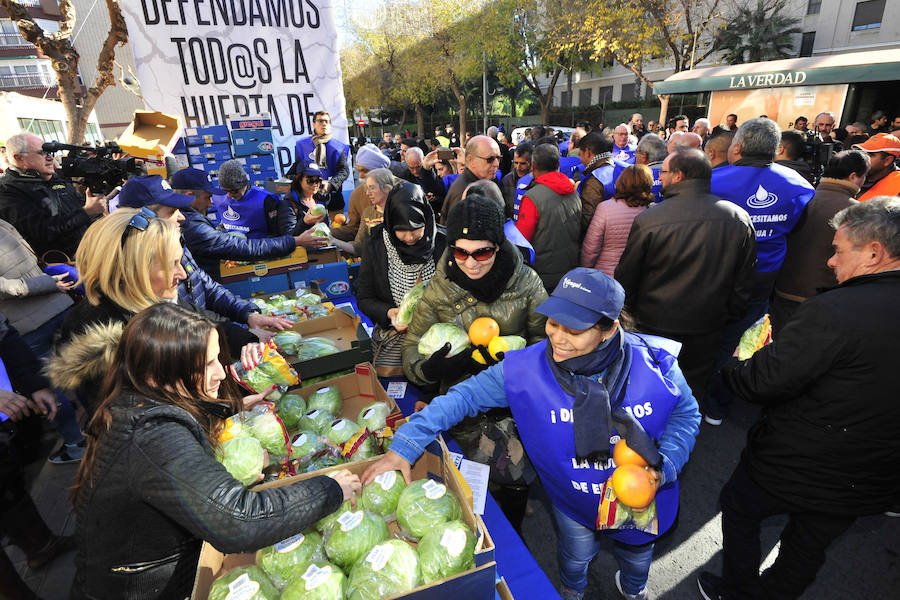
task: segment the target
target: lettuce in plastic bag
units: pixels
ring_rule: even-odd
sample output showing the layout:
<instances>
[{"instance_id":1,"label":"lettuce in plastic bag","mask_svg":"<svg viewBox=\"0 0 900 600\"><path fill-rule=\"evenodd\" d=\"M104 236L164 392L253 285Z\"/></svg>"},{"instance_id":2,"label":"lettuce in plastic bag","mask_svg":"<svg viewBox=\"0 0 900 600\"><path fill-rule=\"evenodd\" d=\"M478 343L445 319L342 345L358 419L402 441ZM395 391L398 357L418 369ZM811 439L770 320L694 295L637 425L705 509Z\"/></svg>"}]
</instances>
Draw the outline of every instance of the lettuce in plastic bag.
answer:
<instances>
[{"instance_id":1,"label":"lettuce in plastic bag","mask_svg":"<svg viewBox=\"0 0 900 600\"><path fill-rule=\"evenodd\" d=\"M400 471L387 471L377 476L370 484L363 487L360 501L362 508L386 518L396 512L399 499L403 491L407 487L404 479Z\"/></svg>"},{"instance_id":2,"label":"lettuce in plastic bag","mask_svg":"<svg viewBox=\"0 0 900 600\"><path fill-rule=\"evenodd\" d=\"M389 535L388 527L382 518L375 514L360 510L343 512L337 519L328 536L325 543L325 550L330 560L342 568L348 569L358 560L366 555L372 547L388 539Z\"/></svg>"},{"instance_id":3,"label":"lettuce in plastic bag","mask_svg":"<svg viewBox=\"0 0 900 600\"><path fill-rule=\"evenodd\" d=\"M410 545L400 540L393 539L374 546L363 559L355 563L350 572L348 587L349 600L376 600L410 591L418 586L420 579L417 553Z\"/></svg>"},{"instance_id":4,"label":"lettuce in plastic bag","mask_svg":"<svg viewBox=\"0 0 900 600\"><path fill-rule=\"evenodd\" d=\"M340 418L333 421L327 434L328 439L334 443L339 445L342 444L352 437L356 432L358 428L357 424L350 420L344 418Z\"/></svg>"},{"instance_id":5,"label":"lettuce in plastic bag","mask_svg":"<svg viewBox=\"0 0 900 600\"><path fill-rule=\"evenodd\" d=\"M310 455L323 449L326 445L324 441L320 438L318 433L314 431L301 431L292 442L293 454L301 458Z\"/></svg>"},{"instance_id":6,"label":"lettuce in plastic bag","mask_svg":"<svg viewBox=\"0 0 900 600\"><path fill-rule=\"evenodd\" d=\"M409 325L415 310L423 294L428 283L426 280L413 286L404 296L400 303L398 313L394 320L393 324L402 326Z\"/></svg>"},{"instance_id":7,"label":"lettuce in plastic bag","mask_svg":"<svg viewBox=\"0 0 900 600\"><path fill-rule=\"evenodd\" d=\"M321 533L323 537L327 538L336 524L339 517L344 513L353 511L352 503L348 500L343 502L339 508L334 512L324 517L315 523L315 529Z\"/></svg>"},{"instance_id":8,"label":"lettuce in plastic bag","mask_svg":"<svg viewBox=\"0 0 900 600\"><path fill-rule=\"evenodd\" d=\"M443 347L449 341L452 347L447 357L455 356L470 346L468 334L462 328L450 323L434 323L420 339L418 345L418 351L420 355L427 357Z\"/></svg>"},{"instance_id":9,"label":"lettuce in plastic bag","mask_svg":"<svg viewBox=\"0 0 900 600\"><path fill-rule=\"evenodd\" d=\"M311 236L316 237L330 238L330 229L326 223L322 222L317 223L311 228L310 233Z\"/></svg>"},{"instance_id":10,"label":"lettuce in plastic bag","mask_svg":"<svg viewBox=\"0 0 900 600\"><path fill-rule=\"evenodd\" d=\"M417 539L438 525L445 522L460 519L462 512L459 502L452 493L445 485L429 479L422 479L414 482L404 489L399 498L397 509L397 520L404 532Z\"/></svg>"},{"instance_id":11,"label":"lettuce in plastic bag","mask_svg":"<svg viewBox=\"0 0 900 600\"><path fill-rule=\"evenodd\" d=\"M335 416L339 414L342 408L343 397L339 387L335 386L326 386L315 391L307 398L307 405L310 410L321 410Z\"/></svg>"},{"instance_id":12,"label":"lettuce in plastic bag","mask_svg":"<svg viewBox=\"0 0 900 600\"><path fill-rule=\"evenodd\" d=\"M303 337L300 333L289 330L277 333L273 338L273 340L280 350L286 354L293 355L298 354L299 345L301 344Z\"/></svg>"},{"instance_id":13,"label":"lettuce in plastic bag","mask_svg":"<svg viewBox=\"0 0 900 600\"><path fill-rule=\"evenodd\" d=\"M771 342L771 324L768 315L764 315L742 334L738 346L738 360L748 360L755 352Z\"/></svg>"},{"instance_id":14,"label":"lettuce in plastic bag","mask_svg":"<svg viewBox=\"0 0 900 600\"><path fill-rule=\"evenodd\" d=\"M263 571L254 564L233 569L212 583L208 600L226 600L232 598L240 598L248 600L279 600L280 596L278 591Z\"/></svg>"},{"instance_id":15,"label":"lettuce in plastic bag","mask_svg":"<svg viewBox=\"0 0 900 600\"><path fill-rule=\"evenodd\" d=\"M298 394L285 394L276 402L277 413L287 429L293 431L298 429L300 420L306 412L306 403L302 396Z\"/></svg>"},{"instance_id":16,"label":"lettuce in plastic bag","mask_svg":"<svg viewBox=\"0 0 900 600\"><path fill-rule=\"evenodd\" d=\"M365 426L371 431L375 431L386 427L386 418L390 412L389 406L383 402L375 402L361 409L358 418L358 422L360 426Z\"/></svg>"},{"instance_id":17,"label":"lettuce in plastic bag","mask_svg":"<svg viewBox=\"0 0 900 600\"><path fill-rule=\"evenodd\" d=\"M319 455L314 455L314 457L306 466L303 471L308 473L346 463L349 462L336 451Z\"/></svg>"},{"instance_id":18,"label":"lettuce in plastic bag","mask_svg":"<svg viewBox=\"0 0 900 600\"><path fill-rule=\"evenodd\" d=\"M322 299L319 295L309 291L305 291L301 294L301 290L298 290L297 297L297 301L301 304L307 306L313 306L321 304Z\"/></svg>"},{"instance_id":19,"label":"lettuce in plastic bag","mask_svg":"<svg viewBox=\"0 0 900 600\"><path fill-rule=\"evenodd\" d=\"M270 578L275 586L281 589L290 581L301 576L312 562L321 563L327 561L322 545L323 541L321 536L315 532L297 534L268 547L256 551L256 562Z\"/></svg>"},{"instance_id":20,"label":"lettuce in plastic bag","mask_svg":"<svg viewBox=\"0 0 900 600\"><path fill-rule=\"evenodd\" d=\"M246 426L249 433L259 441L263 448L272 454L280 456L288 454L289 446L284 427L275 414L267 410L256 410L254 409L246 421Z\"/></svg>"},{"instance_id":21,"label":"lettuce in plastic bag","mask_svg":"<svg viewBox=\"0 0 900 600\"><path fill-rule=\"evenodd\" d=\"M371 458L379 454L378 450L373 440L373 437L369 436L364 440L350 457L350 461L353 462L364 460Z\"/></svg>"},{"instance_id":22,"label":"lettuce in plastic bag","mask_svg":"<svg viewBox=\"0 0 900 600\"><path fill-rule=\"evenodd\" d=\"M298 360L303 361L324 356L340 352L340 350L332 340L320 337L311 337L303 339L298 345L297 350Z\"/></svg>"},{"instance_id":23,"label":"lettuce in plastic bag","mask_svg":"<svg viewBox=\"0 0 900 600\"><path fill-rule=\"evenodd\" d=\"M418 544L419 563L423 582L425 584L458 574L474 567L474 554L476 538L464 522L457 520L438 525L422 537Z\"/></svg>"},{"instance_id":24,"label":"lettuce in plastic bag","mask_svg":"<svg viewBox=\"0 0 900 600\"><path fill-rule=\"evenodd\" d=\"M302 430L315 432L320 435L325 436L329 431L332 423L334 419L332 414L326 411L318 409L314 409L309 411L299 420L299 426Z\"/></svg>"},{"instance_id":25,"label":"lettuce in plastic bag","mask_svg":"<svg viewBox=\"0 0 900 600\"><path fill-rule=\"evenodd\" d=\"M347 578L338 567L326 562L311 563L305 572L287 584L282 593L281 600L345 600L346 596Z\"/></svg>"},{"instance_id":26,"label":"lettuce in plastic bag","mask_svg":"<svg viewBox=\"0 0 900 600\"><path fill-rule=\"evenodd\" d=\"M256 438L248 434L242 434L222 443L216 454L217 459L235 479L247 486L256 483L265 465L265 454L262 446Z\"/></svg>"}]
</instances>

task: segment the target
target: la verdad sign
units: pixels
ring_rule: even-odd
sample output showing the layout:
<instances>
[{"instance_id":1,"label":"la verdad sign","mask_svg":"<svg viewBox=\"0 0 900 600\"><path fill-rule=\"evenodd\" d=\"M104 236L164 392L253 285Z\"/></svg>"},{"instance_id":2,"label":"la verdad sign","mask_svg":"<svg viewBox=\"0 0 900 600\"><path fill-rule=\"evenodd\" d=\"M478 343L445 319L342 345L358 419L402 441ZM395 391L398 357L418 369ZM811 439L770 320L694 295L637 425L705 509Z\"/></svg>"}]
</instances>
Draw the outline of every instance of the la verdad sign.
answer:
<instances>
[{"instance_id":1,"label":"la verdad sign","mask_svg":"<svg viewBox=\"0 0 900 600\"><path fill-rule=\"evenodd\" d=\"M767 73L730 76L730 89L745 88L753 88L783 86L800 85L806 81L807 76L804 71L787 72Z\"/></svg>"},{"instance_id":2,"label":"la verdad sign","mask_svg":"<svg viewBox=\"0 0 900 600\"><path fill-rule=\"evenodd\" d=\"M331 0L138 0L121 3L138 71L142 96L149 109L180 115L186 127L226 124L231 120L268 114L272 120L277 165L284 172L294 161L294 146L297 139L312 133L313 114L320 110L328 111L332 118L332 137L347 143L348 135L333 4Z\"/></svg>"}]
</instances>

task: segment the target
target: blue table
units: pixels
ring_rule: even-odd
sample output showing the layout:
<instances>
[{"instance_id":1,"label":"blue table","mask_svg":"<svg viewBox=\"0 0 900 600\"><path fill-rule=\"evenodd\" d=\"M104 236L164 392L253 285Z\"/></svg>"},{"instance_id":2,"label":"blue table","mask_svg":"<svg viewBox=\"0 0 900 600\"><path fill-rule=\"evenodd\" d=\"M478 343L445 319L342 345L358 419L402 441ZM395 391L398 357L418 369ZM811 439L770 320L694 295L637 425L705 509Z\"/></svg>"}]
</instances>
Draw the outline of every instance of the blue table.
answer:
<instances>
[{"instance_id":1,"label":"blue table","mask_svg":"<svg viewBox=\"0 0 900 600\"><path fill-rule=\"evenodd\" d=\"M488 494L485 504L485 511L482 517L494 542L498 576L504 577L511 592L516 600L547 600L559 597L557 591L540 568L517 533L508 521L493 498ZM398 405L405 415L412 414L416 400L420 397L420 391L412 384L408 382L405 397L396 399ZM452 438L445 436L445 441L451 451L461 453L460 449ZM406 380L402 378L379 378L386 389L390 382Z\"/></svg>"}]
</instances>

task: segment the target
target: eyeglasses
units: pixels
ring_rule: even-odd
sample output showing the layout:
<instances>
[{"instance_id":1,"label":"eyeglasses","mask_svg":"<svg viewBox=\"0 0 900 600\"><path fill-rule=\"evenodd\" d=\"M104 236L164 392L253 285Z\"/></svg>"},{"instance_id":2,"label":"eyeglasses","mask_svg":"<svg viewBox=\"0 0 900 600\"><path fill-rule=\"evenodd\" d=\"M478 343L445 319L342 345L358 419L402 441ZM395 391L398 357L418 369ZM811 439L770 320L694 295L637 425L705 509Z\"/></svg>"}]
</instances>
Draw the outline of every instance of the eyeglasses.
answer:
<instances>
[{"instance_id":1,"label":"eyeglasses","mask_svg":"<svg viewBox=\"0 0 900 600\"><path fill-rule=\"evenodd\" d=\"M327 124L331 122L329 119L316 118L315 121L316 123L320 123Z\"/></svg>"},{"instance_id":2,"label":"eyeglasses","mask_svg":"<svg viewBox=\"0 0 900 600\"><path fill-rule=\"evenodd\" d=\"M478 155L473 155L475 156L479 158L480 158L488 163L499 162L502 160L502 157L498 155L493 156L485 157Z\"/></svg>"},{"instance_id":3,"label":"eyeglasses","mask_svg":"<svg viewBox=\"0 0 900 600\"><path fill-rule=\"evenodd\" d=\"M121 237L121 247L124 247L125 241L132 228L139 231L144 231L149 227L150 219L158 218L157 217L156 213L146 207L142 207L140 212L133 215L129 221Z\"/></svg>"},{"instance_id":4,"label":"eyeglasses","mask_svg":"<svg viewBox=\"0 0 900 600\"><path fill-rule=\"evenodd\" d=\"M318 184L322 183L322 179L318 177L312 177L310 176L305 178L307 184Z\"/></svg>"},{"instance_id":5,"label":"eyeglasses","mask_svg":"<svg viewBox=\"0 0 900 600\"><path fill-rule=\"evenodd\" d=\"M453 246L454 258L462 263L470 257L479 262L487 261L496 253L497 249L495 246L481 248L471 252L464 250L464 249Z\"/></svg>"},{"instance_id":6,"label":"eyeglasses","mask_svg":"<svg viewBox=\"0 0 900 600\"><path fill-rule=\"evenodd\" d=\"M51 158L55 155L54 154L53 152L42 150L38 150L40 151L29 151L21 154L35 154L42 155L45 159L47 158Z\"/></svg>"}]
</instances>

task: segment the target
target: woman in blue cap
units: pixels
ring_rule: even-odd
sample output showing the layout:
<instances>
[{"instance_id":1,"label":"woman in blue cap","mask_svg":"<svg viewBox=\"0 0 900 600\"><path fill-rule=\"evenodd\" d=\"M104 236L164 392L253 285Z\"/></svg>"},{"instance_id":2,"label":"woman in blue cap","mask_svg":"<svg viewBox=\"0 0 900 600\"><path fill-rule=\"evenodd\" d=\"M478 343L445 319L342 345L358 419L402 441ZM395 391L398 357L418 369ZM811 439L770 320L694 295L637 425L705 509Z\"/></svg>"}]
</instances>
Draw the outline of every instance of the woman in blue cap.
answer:
<instances>
[{"instance_id":1,"label":"woman in blue cap","mask_svg":"<svg viewBox=\"0 0 900 600\"><path fill-rule=\"evenodd\" d=\"M506 354L503 361L456 385L417 414L396 432L390 451L363 474L364 485L383 471L398 469L409 479L409 468L432 439L464 418L497 407L510 407L526 451L550 498L559 531L558 553L564 600L583 598L587 583L588 564L599 551L603 536L610 536L619 568L614 581L625 599L649 599L646 585L656 537L672 527L678 508L677 475L687 461L699 429L700 412L673 354L662 348L660 339L624 332L620 322L625 293L619 283L599 270L578 267L565 275L548 299L534 310L547 316L547 340ZM600 491L616 467L610 457L613 444L621 438L647 462L656 485L657 535L634 529L597 529Z\"/></svg>"},{"instance_id":2,"label":"woman in blue cap","mask_svg":"<svg viewBox=\"0 0 900 600\"><path fill-rule=\"evenodd\" d=\"M281 235L299 235L316 224L325 220L328 214L324 202L327 198L321 193L323 174L316 163L312 161L297 163L297 172L290 191L278 206L278 225Z\"/></svg>"}]
</instances>

